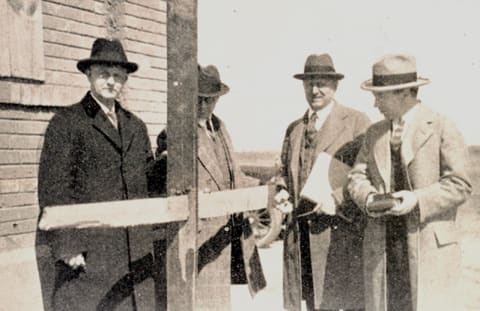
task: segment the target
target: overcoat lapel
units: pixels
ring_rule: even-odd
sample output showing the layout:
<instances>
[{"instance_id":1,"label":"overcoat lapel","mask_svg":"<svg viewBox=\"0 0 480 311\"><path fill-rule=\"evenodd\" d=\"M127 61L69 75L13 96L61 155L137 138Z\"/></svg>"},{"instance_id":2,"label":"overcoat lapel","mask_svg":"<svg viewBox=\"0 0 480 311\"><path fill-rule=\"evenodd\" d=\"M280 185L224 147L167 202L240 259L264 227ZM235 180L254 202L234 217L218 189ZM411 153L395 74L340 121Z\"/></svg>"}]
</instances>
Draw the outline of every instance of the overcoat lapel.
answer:
<instances>
[{"instance_id":1,"label":"overcoat lapel","mask_svg":"<svg viewBox=\"0 0 480 311\"><path fill-rule=\"evenodd\" d=\"M298 185L299 167L300 151L304 133L305 127L305 122L299 122L292 131L290 138L291 151L290 168L290 172L291 176L294 176L293 181L293 186L294 190L293 192L297 194L299 193Z\"/></svg>"},{"instance_id":2,"label":"overcoat lapel","mask_svg":"<svg viewBox=\"0 0 480 311\"><path fill-rule=\"evenodd\" d=\"M92 126L102 133L107 139L109 141L120 151L122 144L120 136L117 130L115 129L101 109L98 103L91 97L89 92L82 100L82 104L87 114L92 120Z\"/></svg>"},{"instance_id":3,"label":"overcoat lapel","mask_svg":"<svg viewBox=\"0 0 480 311\"><path fill-rule=\"evenodd\" d=\"M221 189L223 175L218 165L217 160L214 149L210 147L211 142L210 139L205 131L202 127L198 126L198 148L197 146L198 154L197 156L199 161L211 177L216 184L219 189Z\"/></svg>"},{"instance_id":4,"label":"overcoat lapel","mask_svg":"<svg viewBox=\"0 0 480 311\"><path fill-rule=\"evenodd\" d=\"M408 125L405 134L402 144L402 158L407 168L415 156L418 151L432 135L433 133L431 126L432 122L432 113L426 108L420 104L419 105L415 115L412 124Z\"/></svg>"},{"instance_id":5,"label":"overcoat lapel","mask_svg":"<svg viewBox=\"0 0 480 311\"><path fill-rule=\"evenodd\" d=\"M117 103L117 109L118 127L121 139L122 152L124 156L128 151L135 135L135 130L136 129L132 128L133 123L128 121L129 117L130 117L128 113Z\"/></svg>"},{"instance_id":6,"label":"overcoat lapel","mask_svg":"<svg viewBox=\"0 0 480 311\"><path fill-rule=\"evenodd\" d=\"M339 134L344 131L346 122L342 121L349 116L334 102L331 112L325 121L323 125L319 130L316 138L317 142L316 151L316 155L326 150L335 140Z\"/></svg>"}]
</instances>

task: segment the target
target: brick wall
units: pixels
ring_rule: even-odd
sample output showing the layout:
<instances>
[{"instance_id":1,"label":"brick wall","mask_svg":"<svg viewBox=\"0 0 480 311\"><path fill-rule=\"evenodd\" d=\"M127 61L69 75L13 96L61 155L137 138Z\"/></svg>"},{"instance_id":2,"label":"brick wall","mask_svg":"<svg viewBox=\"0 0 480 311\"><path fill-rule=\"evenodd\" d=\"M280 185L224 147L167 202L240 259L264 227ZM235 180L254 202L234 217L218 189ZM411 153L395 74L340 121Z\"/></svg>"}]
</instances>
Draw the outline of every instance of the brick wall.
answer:
<instances>
[{"instance_id":1,"label":"brick wall","mask_svg":"<svg viewBox=\"0 0 480 311\"><path fill-rule=\"evenodd\" d=\"M121 39L130 61L138 62L140 70L129 77L122 99L122 104L146 122L153 145L156 136L166 123L166 90L167 86L166 35L166 0L45 0L36 2L42 5L37 8L41 14L40 25L43 38L43 59L37 59L43 62L43 72L36 75L44 77L43 81L14 76L6 77L0 76L0 251L7 249L32 245L38 210L37 193L37 173L44 132L52 115L63 107L77 102L83 97L89 86L87 79L76 68L76 61L89 56L91 45L96 37L116 37ZM28 50L18 52L30 55ZM9 59L1 59L2 64ZM27 16L25 22L30 23Z\"/></svg>"}]
</instances>

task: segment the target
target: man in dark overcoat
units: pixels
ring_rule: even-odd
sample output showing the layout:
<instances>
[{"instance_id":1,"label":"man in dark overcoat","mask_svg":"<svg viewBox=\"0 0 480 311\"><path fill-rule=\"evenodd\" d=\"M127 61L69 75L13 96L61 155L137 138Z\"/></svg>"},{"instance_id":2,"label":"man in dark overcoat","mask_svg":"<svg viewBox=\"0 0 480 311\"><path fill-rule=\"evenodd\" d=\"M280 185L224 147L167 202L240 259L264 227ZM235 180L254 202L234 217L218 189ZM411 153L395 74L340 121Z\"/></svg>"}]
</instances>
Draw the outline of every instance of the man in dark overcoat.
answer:
<instances>
[{"instance_id":1,"label":"man in dark overcoat","mask_svg":"<svg viewBox=\"0 0 480 311\"><path fill-rule=\"evenodd\" d=\"M137 70L137 64L128 61L120 41L100 38L94 41L90 58L78 61L77 67L89 80L91 88L80 102L65 108L53 116L46 131L39 169L38 191L41 210L47 206L143 198L147 196L146 166L153 156L145 124L132 113L123 108L116 99L121 92L129 74ZM155 310L153 284L151 280L152 260L146 229L138 228L119 229L105 228L69 229L46 232L52 255L52 263L55 267L55 278L54 291L51 303L54 310Z\"/></svg>"},{"instance_id":2,"label":"man in dark overcoat","mask_svg":"<svg viewBox=\"0 0 480 311\"><path fill-rule=\"evenodd\" d=\"M453 123L446 117L430 109L417 99L419 87L429 83L428 79L418 77L415 58L408 55L385 55L373 65L373 78L362 83L362 88L372 92L375 98L375 105L386 118L369 127L354 168L350 174L348 189L357 204L367 216L364 243L365 298L367 311L386 311L461 310L457 283L460 275L460 255L457 230L455 224L457 209L468 197L472 190L467 171L467 150L461 134ZM378 194L390 194L393 198L388 199Z\"/></svg>"},{"instance_id":3,"label":"man in dark overcoat","mask_svg":"<svg viewBox=\"0 0 480 311\"><path fill-rule=\"evenodd\" d=\"M288 193L294 210L287 215L284 243L284 277L283 281L284 307L288 310L299 310L304 299L308 310L334 310L343 309L351 310L364 309L361 243L362 239L362 219L349 198L344 196L344 184L339 184L311 210L305 206L312 206L312 202L301 199L300 193L319 154L326 153L334 159L348 166L352 165L359 149L361 136L370 123L368 117L363 113L339 104L334 98L338 83L344 76L335 70L331 57L327 54L309 56L306 61L303 73L295 75L295 78L303 80L304 91L309 107L303 116L289 125L284 139L281 157L282 166L280 184ZM333 170L334 179L346 181L347 169ZM319 187L327 187L330 185L319 185Z\"/></svg>"}]
</instances>

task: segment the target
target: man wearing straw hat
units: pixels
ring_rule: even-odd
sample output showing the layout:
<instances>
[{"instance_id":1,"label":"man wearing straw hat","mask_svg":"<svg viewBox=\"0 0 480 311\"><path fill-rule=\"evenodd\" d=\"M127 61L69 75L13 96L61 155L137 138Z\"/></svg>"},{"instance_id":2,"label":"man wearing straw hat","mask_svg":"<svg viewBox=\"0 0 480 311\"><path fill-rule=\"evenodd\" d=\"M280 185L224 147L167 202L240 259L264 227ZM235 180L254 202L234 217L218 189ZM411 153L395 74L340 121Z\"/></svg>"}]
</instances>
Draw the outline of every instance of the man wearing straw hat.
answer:
<instances>
[{"instance_id":1,"label":"man wearing straw hat","mask_svg":"<svg viewBox=\"0 0 480 311\"><path fill-rule=\"evenodd\" d=\"M41 209L48 206L142 198L147 197L147 183L146 170L147 164L152 158L151 148L145 124L136 116L123 108L117 100L130 74L138 69L137 64L128 61L120 41L100 38L94 41L90 58L81 60L77 64L77 69L85 74L90 83L90 89L80 102L65 108L53 116L46 131L40 163L38 184L39 202ZM123 229L105 228L69 229L46 232L53 258L52 263L55 267L55 280L52 306L54 310L140 310L144 308L152 311L155 307L152 277L152 256L147 249L144 257L134 257L131 251L132 247L138 250L147 237L140 228Z\"/></svg>"},{"instance_id":2,"label":"man wearing straw hat","mask_svg":"<svg viewBox=\"0 0 480 311\"><path fill-rule=\"evenodd\" d=\"M339 82L345 75L335 71L332 59L328 54L309 55L305 63L304 72L293 76L302 81L309 108L302 117L288 126L284 140L281 157L282 166L280 179L278 186L284 188L276 197L288 196L294 210L287 215L284 245L284 307L288 310L300 310L304 299L308 310L363 310L363 283L361 251L362 231L362 216L344 194L348 171L353 164L361 144L361 136L371 123L365 114L340 104L333 98ZM335 185L321 184L317 183L318 192L326 194L317 203L303 199L301 193L315 163L320 155L335 159L331 163L339 162L342 169L330 169L332 178L341 181ZM322 175L329 175L328 171L322 171ZM317 206L309 210L307 206L313 207L312 203Z\"/></svg>"},{"instance_id":3,"label":"man wearing straw hat","mask_svg":"<svg viewBox=\"0 0 480 311\"><path fill-rule=\"evenodd\" d=\"M467 198L471 192L471 185L467 176L467 151L461 134L449 119L427 107L417 99L418 88L429 83L428 79L418 77L414 57L406 55L386 55L373 65L373 78L363 83L362 88L372 92L375 98L375 105L386 118L371 126L367 131L365 141L354 167L350 174L348 189L357 205L368 215L364 241L364 262L366 311L383 310L420 311L427 310L459 310L456 282L459 275L460 256L455 224L457 209Z\"/></svg>"}]
</instances>

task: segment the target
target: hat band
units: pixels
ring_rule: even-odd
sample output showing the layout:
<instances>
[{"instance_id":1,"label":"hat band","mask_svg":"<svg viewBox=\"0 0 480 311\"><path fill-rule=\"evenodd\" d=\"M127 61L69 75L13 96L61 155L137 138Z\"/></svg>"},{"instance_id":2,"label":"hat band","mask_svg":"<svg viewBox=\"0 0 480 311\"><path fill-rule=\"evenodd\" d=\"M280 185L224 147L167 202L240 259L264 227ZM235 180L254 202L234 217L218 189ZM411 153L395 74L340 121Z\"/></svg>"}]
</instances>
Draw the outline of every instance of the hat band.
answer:
<instances>
[{"instance_id":1,"label":"hat band","mask_svg":"<svg viewBox=\"0 0 480 311\"><path fill-rule=\"evenodd\" d=\"M305 65L304 72L306 74L310 73L327 72L335 72L335 70L333 67L329 66L310 65L306 66Z\"/></svg>"},{"instance_id":2,"label":"hat band","mask_svg":"<svg viewBox=\"0 0 480 311\"><path fill-rule=\"evenodd\" d=\"M374 75L373 78L373 86L388 86L402 84L411 82L415 82L417 79L417 75L416 71L411 73L400 74L382 75Z\"/></svg>"}]
</instances>

